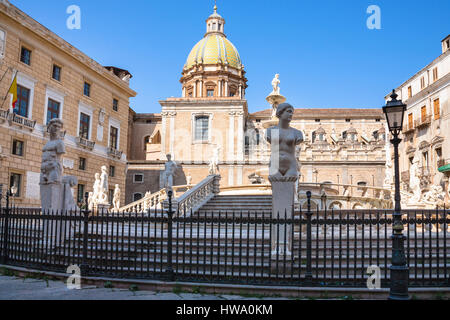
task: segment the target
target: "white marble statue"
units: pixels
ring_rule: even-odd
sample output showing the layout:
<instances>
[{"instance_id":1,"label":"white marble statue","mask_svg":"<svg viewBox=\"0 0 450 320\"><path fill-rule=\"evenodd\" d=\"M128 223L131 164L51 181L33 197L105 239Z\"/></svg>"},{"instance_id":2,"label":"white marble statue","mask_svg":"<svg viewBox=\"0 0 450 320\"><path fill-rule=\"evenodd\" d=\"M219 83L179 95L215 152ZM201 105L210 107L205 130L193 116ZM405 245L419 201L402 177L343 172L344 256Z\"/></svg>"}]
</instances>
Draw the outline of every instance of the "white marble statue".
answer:
<instances>
[{"instance_id":1,"label":"white marble statue","mask_svg":"<svg viewBox=\"0 0 450 320\"><path fill-rule=\"evenodd\" d=\"M192 185L192 177L189 173L186 178L187 182L187 185L190 186Z\"/></svg>"},{"instance_id":2,"label":"white marble statue","mask_svg":"<svg viewBox=\"0 0 450 320\"><path fill-rule=\"evenodd\" d=\"M387 159L385 167L385 173L384 186L391 186L393 183L393 166L390 157L387 157Z\"/></svg>"},{"instance_id":3,"label":"white marble statue","mask_svg":"<svg viewBox=\"0 0 450 320\"><path fill-rule=\"evenodd\" d=\"M277 177L275 178L288 177L298 180L299 169L296 157L296 146L303 142L304 140L302 132L289 126L290 124L294 113L294 109L289 103L284 103L278 106L276 115L279 120L279 124L266 130L266 139L271 145L271 151L269 177Z\"/></svg>"},{"instance_id":4,"label":"white marble statue","mask_svg":"<svg viewBox=\"0 0 450 320\"><path fill-rule=\"evenodd\" d=\"M413 203L418 203L421 201L422 195L422 191L420 185L419 161L416 156L415 158L414 156L413 162L410 168L410 180L409 185L410 189L412 192L412 197L411 197L409 202L415 204Z\"/></svg>"},{"instance_id":5,"label":"white marble statue","mask_svg":"<svg viewBox=\"0 0 450 320\"><path fill-rule=\"evenodd\" d=\"M105 198L106 194L103 193L102 185L101 181L101 177L99 173L96 173L95 176L95 181L93 186L93 190L92 203L94 207L99 204L104 203L105 203L107 199Z\"/></svg>"},{"instance_id":6,"label":"white marble statue","mask_svg":"<svg viewBox=\"0 0 450 320\"><path fill-rule=\"evenodd\" d=\"M218 175L219 173L219 157L220 147L216 147L213 152L213 155L210 161L209 168L209 174L212 175Z\"/></svg>"},{"instance_id":7,"label":"white marble statue","mask_svg":"<svg viewBox=\"0 0 450 320\"><path fill-rule=\"evenodd\" d=\"M445 198L445 193L441 185L432 185L429 191L424 194L423 197L423 202L429 204L436 206L436 205L440 205L444 202Z\"/></svg>"},{"instance_id":8,"label":"white marble statue","mask_svg":"<svg viewBox=\"0 0 450 320\"><path fill-rule=\"evenodd\" d=\"M61 137L61 131L64 125L61 119L52 119L49 123L47 127L50 139L45 145L42 151L42 158L40 178L39 181L40 187L41 207L43 211L49 210L58 211L66 211L75 210L77 207L72 188L78 184L78 178L71 176L67 176L63 177L63 167L61 161L62 155L66 153L64 142ZM56 229L64 229L65 225L57 223Z\"/></svg>"},{"instance_id":9,"label":"white marble statue","mask_svg":"<svg viewBox=\"0 0 450 320\"><path fill-rule=\"evenodd\" d=\"M170 159L172 158L170 154L167 155L167 160L168 160L165 165L165 170L163 173L163 186L167 191L171 190L174 184L174 179L176 172L178 168L176 163Z\"/></svg>"},{"instance_id":10,"label":"white marble statue","mask_svg":"<svg viewBox=\"0 0 450 320\"><path fill-rule=\"evenodd\" d=\"M108 204L108 201L111 199L108 199L109 186L108 179L108 171L106 166L102 166L101 169L100 181L101 189L101 193L99 197L100 204Z\"/></svg>"},{"instance_id":11,"label":"white marble statue","mask_svg":"<svg viewBox=\"0 0 450 320\"><path fill-rule=\"evenodd\" d=\"M276 74L273 80L272 81L273 93L272 91L271 95L280 95L280 89L279 84L280 86L279 74Z\"/></svg>"},{"instance_id":12,"label":"white marble statue","mask_svg":"<svg viewBox=\"0 0 450 320\"><path fill-rule=\"evenodd\" d=\"M62 155L66 153L65 146L63 140L61 140L61 130L63 126L63 122L59 119L52 119L49 124L47 128L50 136L50 141L44 146L42 156L41 170L40 181L40 185L47 185L61 183L62 181L62 173L63 169L61 163L61 159Z\"/></svg>"},{"instance_id":13,"label":"white marble statue","mask_svg":"<svg viewBox=\"0 0 450 320\"><path fill-rule=\"evenodd\" d=\"M116 184L115 187L113 199L113 207L116 212L118 212L120 208L120 204L121 192L120 188L118 184Z\"/></svg>"},{"instance_id":14,"label":"white marble statue","mask_svg":"<svg viewBox=\"0 0 450 320\"><path fill-rule=\"evenodd\" d=\"M94 192L89 192L88 203L88 209L92 211L94 208Z\"/></svg>"}]
</instances>

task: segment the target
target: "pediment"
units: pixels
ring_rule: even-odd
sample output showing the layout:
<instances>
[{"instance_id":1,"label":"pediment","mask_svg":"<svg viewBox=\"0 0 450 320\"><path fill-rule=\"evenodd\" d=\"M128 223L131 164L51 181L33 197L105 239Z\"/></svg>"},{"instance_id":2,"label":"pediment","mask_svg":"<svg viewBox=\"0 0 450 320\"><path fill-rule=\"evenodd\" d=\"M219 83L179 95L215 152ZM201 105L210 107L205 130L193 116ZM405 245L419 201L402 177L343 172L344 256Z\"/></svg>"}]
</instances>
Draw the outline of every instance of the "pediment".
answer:
<instances>
[{"instance_id":1,"label":"pediment","mask_svg":"<svg viewBox=\"0 0 450 320\"><path fill-rule=\"evenodd\" d=\"M438 136L434 137L431 141L431 145L435 145L441 143L443 143L445 139L446 138L444 138L441 136Z\"/></svg>"}]
</instances>

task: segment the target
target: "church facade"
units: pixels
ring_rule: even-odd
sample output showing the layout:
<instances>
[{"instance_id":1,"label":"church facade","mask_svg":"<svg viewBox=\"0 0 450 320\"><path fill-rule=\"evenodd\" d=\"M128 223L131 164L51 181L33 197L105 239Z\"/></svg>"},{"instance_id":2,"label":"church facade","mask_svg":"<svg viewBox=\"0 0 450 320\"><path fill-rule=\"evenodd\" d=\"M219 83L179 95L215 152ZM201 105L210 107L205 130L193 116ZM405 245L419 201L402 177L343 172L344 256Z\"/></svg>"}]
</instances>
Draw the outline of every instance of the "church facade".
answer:
<instances>
[{"instance_id":1,"label":"church facade","mask_svg":"<svg viewBox=\"0 0 450 320\"><path fill-rule=\"evenodd\" d=\"M264 139L265 125L272 117L272 109L249 114L246 97L247 79L243 63L237 49L225 35L225 19L218 14L216 6L213 14L206 20L206 34L191 50L182 71L181 86L181 97L160 101L161 109L159 114L131 114L129 131L132 138L129 153L126 188L126 203L139 200L148 192L154 193L161 189L161 177L167 153L178 163L179 167L174 183L178 185L197 184L209 175L209 161L218 150L221 187L229 187L268 183L269 145ZM301 164L301 182L346 184L383 187L386 159L386 127L383 112L378 109L296 109L291 125L303 133L305 141L298 151L298 159Z\"/></svg>"}]
</instances>

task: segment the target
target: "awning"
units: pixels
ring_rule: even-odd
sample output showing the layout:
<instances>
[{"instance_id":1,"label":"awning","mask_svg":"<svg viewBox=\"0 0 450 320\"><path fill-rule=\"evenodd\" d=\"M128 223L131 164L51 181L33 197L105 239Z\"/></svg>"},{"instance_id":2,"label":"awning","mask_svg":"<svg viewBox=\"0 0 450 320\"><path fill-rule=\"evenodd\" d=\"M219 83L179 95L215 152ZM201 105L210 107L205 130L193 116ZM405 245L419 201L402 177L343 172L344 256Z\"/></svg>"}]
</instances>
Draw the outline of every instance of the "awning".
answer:
<instances>
[{"instance_id":1,"label":"awning","mask_svg":"<svg viewBox=\"0 0 450 320\"><path fill-rule=\"evenodd\" d=\"M439 168L438 171L443 173L444 172L449 172L450 170L450 164L448 164L444 166Z\"/></svg>"}]
</instances>

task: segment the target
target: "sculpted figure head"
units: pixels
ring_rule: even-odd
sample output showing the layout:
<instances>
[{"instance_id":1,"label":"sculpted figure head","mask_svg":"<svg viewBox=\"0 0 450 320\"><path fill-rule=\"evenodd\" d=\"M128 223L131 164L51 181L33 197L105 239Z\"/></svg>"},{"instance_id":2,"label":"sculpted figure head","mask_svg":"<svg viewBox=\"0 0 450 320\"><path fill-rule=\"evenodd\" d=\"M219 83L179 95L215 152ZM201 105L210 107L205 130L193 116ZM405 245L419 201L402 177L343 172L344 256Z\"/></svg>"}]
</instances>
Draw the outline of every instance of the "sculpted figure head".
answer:
<instances>
[{"instance_id":1,"label":"sculpted figure head","mask_svg":"<svg viewBox=\"0 0 450 320\"><path fill-rule=\"evenodd\" d=\"M49 125L48 123L47 129L50 135L50 137L52 140L59 139L60 135L60 132L63 127L63 121L57 118L50 120Z\"/></svg>"},{"instance_id":2,"label":"sculpted figure head","mask_svg":"<svg viewBox=\"0 0 450 320\"><path fill-rule=\"evenodd\" d=\"M282 121L288 121L290 122L294 113L294 109L293 106L288 103L283 103L278 106L276 114L277 118L278 118Z\"/></svg>"}]
</instances>

